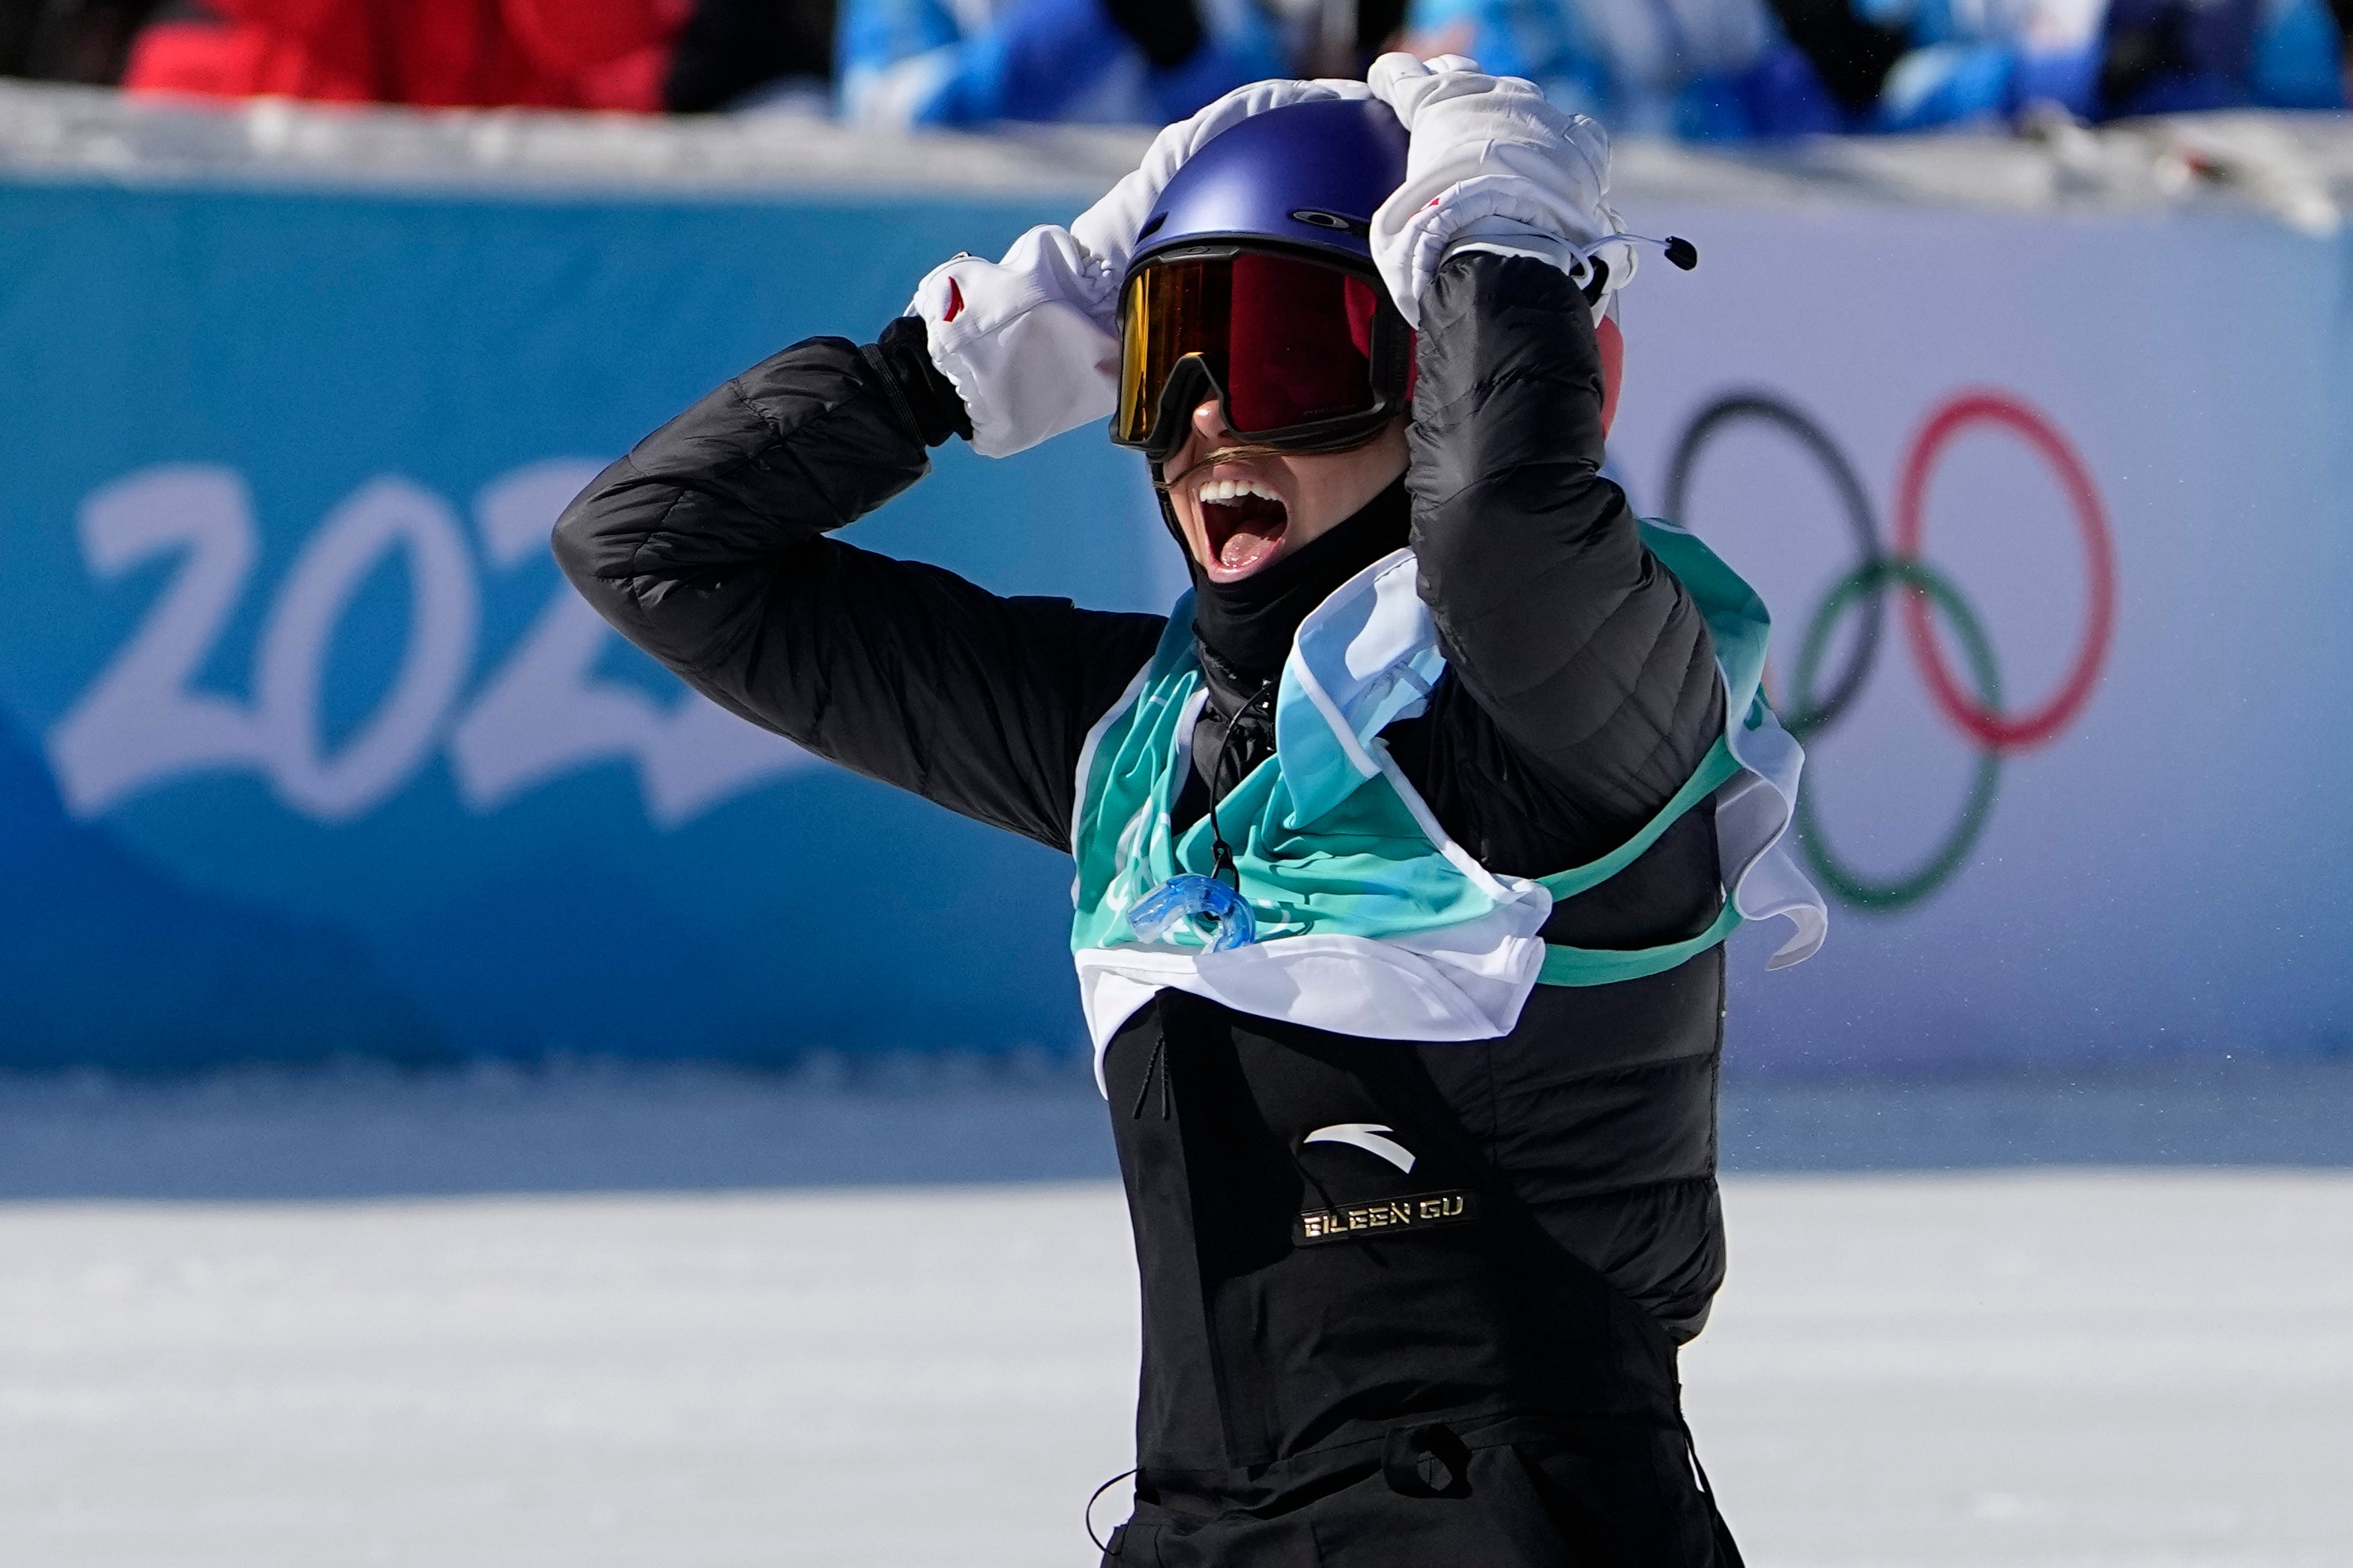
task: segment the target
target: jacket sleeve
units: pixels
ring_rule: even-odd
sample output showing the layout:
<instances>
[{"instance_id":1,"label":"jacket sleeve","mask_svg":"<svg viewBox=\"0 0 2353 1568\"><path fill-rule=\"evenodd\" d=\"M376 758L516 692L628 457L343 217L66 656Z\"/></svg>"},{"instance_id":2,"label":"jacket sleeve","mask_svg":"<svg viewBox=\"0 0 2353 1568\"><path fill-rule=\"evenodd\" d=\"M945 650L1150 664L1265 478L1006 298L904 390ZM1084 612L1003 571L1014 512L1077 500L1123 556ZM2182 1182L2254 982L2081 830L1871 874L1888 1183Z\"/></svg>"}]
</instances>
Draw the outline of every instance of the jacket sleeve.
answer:
<instances>
[{"instance_id":1,"label":"jacket sleeve","mask_svg":"<svg viewBox=\"0 0 2353 1568\"><path fill-rule=\"evenodd\" d=\"M855 772L907 789L968 816L1067 849L1078 755L1085 735L1149 656L1163 624L1159 617L1082 611L1064 599L998 597L944 570L864 552L826 536L899 494L929 469L924 445L944 439L960 408L941 418L888 351L906 348L887 331L880 348L818 338L789 348L710 394L610 468L565 511L554 531L555 556L575 585L619 631L712 700Z\"/></svg>"},{"instance_id":2,"label":"jacket sleeve","mask_svg":"<svg viewBox=\"0 0 2353 1568\"><path fill-rule=\"evenodd\" d=\"M1645 824L1690 776L1721 729L1723 702L1709 633L1687 593L1642 545L1622 491L1600 475L1602 381L1597 333L1582 293L1557 269L1536 260L1472 252L1445 261L1423 303L1409 479L1421 587L1454 672L1508 745L1545 782L1578 840L1603 850Z\"/></svg>"}]
</instances>

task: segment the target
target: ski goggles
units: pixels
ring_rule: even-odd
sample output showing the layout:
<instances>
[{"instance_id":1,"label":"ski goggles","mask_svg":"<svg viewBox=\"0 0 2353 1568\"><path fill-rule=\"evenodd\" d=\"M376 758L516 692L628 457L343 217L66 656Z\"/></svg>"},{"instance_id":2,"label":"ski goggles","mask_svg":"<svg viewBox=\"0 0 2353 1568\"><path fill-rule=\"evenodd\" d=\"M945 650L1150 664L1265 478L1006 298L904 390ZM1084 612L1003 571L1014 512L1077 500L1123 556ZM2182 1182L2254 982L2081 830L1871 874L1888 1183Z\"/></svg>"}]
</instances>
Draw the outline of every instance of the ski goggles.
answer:
<instances>
[{"instance_id":1,"label":"ski goggles","mask_svg":"<svg viewBox=\"0 0 2353 1568\"><path fill-rule=\"evenodd\" d=\"M1412 381L1412 332L1377 281L1361 272L1291 255L1228 245L1176 249L1148 259L1127 279L1121 305L1122 354L1113 440L1164 463L1186 442L1196 408L1212 397L1219 399L1227 426L1249 442L1307 452L1344 450L1368 439L1407 406Z\"/></svg>"}]
</instances>

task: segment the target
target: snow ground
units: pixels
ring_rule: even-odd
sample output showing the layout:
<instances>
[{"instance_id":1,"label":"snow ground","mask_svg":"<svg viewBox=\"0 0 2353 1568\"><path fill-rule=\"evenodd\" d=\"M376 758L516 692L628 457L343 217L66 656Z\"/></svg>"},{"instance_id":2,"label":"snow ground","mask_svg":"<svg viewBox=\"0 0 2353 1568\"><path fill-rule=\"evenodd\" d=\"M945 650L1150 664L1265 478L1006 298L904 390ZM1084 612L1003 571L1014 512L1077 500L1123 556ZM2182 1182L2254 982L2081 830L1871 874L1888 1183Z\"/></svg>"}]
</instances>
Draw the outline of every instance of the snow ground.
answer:
<instances>
[{"instance_id":1,"label":"snow ground","mask_svg":"<svg viewBox=\"0 0 2353 1568\"><path fill-rule=\"evenodd\" d=\"M1123 1468L1134 1343L1130 1262L1116 1190L1095 1183L958 1189L314 1204L30 1204L0 1208L0 1560L25 1568L311 1568L365 1563L440 1568L1086 1563L1077 1506L1098 1479ZM2125 1173L1735 1178L1727 1196L1738 1261L1714 1325L1685 1358L1692 1416L1727 1509L1759 1568L1924 1564L2012 1568L2272 1568L2345 1563L2352 1534L2353 1178L2342 1173Z\"/></svg>"},{"instance_id":2,"label":"snow ground","mask_svg":"<svg viewBox=\"0 0 2353 1568\"><path fill-rule=\"evenodd\" d=\"M923 1090L898 1102L810 1093L747 1105L734 1090L631 1079L629 1094L450 1087L40 1087L1 1093L0 1284L0 1562L15 1568L533 1568L1087 1564L1079 1504L1127 1462L1134 1346L1132 1263L1117 1190L1100 1179L940 1185L1009 1132L1031 1172L1092 1160L1060 1088ZM2353 1560L2353 1171L2058 1169L1736 1176L1726 1184L1735 1268L1713 1325L1684 1361L1694 1426L1729 1514L1757 1568L2296 1568ZM895 1186L694 1192L812 1157L758 1152L797 1131ZM1918 1147L1935 1097L1905 1112L1779 1104L1757 1126L1896 1126L1889 1151ZM2010 1099L1978 1120L2013 1142L2039 1113Z\"/></svg>"}]
</instances>

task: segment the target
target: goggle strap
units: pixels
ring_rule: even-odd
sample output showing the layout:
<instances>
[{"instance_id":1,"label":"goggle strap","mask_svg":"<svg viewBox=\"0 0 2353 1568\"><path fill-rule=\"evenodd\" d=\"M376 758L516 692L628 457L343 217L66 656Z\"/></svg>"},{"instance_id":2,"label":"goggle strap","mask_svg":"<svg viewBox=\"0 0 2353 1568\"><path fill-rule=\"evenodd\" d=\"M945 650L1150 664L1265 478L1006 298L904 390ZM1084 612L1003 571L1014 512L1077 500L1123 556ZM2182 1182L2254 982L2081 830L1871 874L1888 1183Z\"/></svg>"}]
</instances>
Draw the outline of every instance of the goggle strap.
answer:
<instances>
[{"instance_id":1,"label":"goggle strap","mask_svg":"<svg viewBox=\"0 0 2353 1568\"><path fill-rule=\"evenodd\" d=\"M1246 443L1216 448L1171 478L1161 478L1165 465L1157 461L1152 465L1155 489L1166 494L1170 492L1186 479L1201 468L1223 461L1271 458L1299 455L1300 447Z\"/></svg>"}]
</instances>

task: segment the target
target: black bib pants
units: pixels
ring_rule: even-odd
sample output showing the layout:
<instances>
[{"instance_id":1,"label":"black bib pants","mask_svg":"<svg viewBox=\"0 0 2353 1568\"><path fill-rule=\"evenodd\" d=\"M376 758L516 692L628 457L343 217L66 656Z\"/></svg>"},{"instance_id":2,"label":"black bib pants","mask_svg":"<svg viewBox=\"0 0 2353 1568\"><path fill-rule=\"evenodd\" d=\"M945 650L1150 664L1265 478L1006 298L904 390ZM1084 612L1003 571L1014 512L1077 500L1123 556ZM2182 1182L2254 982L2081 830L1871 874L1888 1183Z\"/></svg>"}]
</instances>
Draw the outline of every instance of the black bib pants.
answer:
<instances>
[{"instance_id":1,"label":"black bib pants","mask_svg":"<svg viewBox=\"0 0 2353 1568\"><path fill-rule=\"evenodd\" d=\"M1105 1056L1104 1074L1140 1261L1145 1326L1134 1515L1113 1533L1104 1562L1121 1568L1430 1568L1463 1563L1490 1568L1737 1568L1738 1555L1701 1484L1680 1412L1673 1346L1657 1322L1545 1233L1477 1159L1423 1058L1449 1047L1351 1038L1250 1016L1173 991L1124 1025Z\"/></svg>"}]
</instances>

